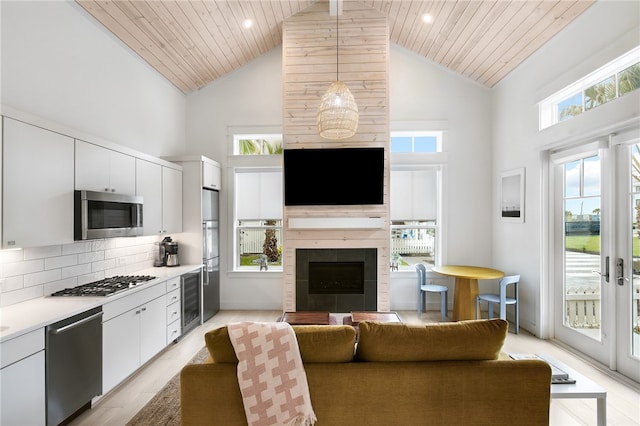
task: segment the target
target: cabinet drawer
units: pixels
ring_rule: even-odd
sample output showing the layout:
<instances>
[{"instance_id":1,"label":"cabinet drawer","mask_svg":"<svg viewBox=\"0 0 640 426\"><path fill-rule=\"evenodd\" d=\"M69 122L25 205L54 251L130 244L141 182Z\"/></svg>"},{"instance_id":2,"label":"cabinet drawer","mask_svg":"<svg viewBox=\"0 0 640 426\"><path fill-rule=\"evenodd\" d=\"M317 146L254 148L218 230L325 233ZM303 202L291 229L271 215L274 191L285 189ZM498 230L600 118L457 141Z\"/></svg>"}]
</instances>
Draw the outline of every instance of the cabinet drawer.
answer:
<instances>
[{"instance_id":1,"label":"cabinet drawer","mask_svg":"<svg viewBox=\"0 0 640 426\"><path fill-rule=\"evenodd\" d=\"M177 276L166 281L166 292L168 293L175 290L179 290L180 288L180 276Z\"/></svg>"},{"instance_id":2,"label":"cabinet drawer","mask_svg":"<svg viewBox=\"0 0 640 426\"><path fill-rule=\"evenodd\" d=\"M169 324L181 318L181 311L180 313L181 307L180 303L179 301L167 306L166 313L167 320L166 323Z\"/></svg>"},{"instance_id":3,"label":"cabinet drawer","mask_svg":"<svg viewBox=\"0 0 640 426\"><path fill-rule=\"evenodd\" d=\"M136 307L162 296L166 296L166 287L164 282L162 282L135 293L126 295L112 302L107 303L103 305L103 322L115 317Z\"/></svg>"},{"instance_id":4,"label":"cabinet drawer","mask_svg":"<svg viewBox=\"0 0 640 426\"><path fill-rule=\"evenodd\" d=\"M167 346L181 335L181 329L180 320L177 320L172 323L168 326L167 327Z\"/></svg>"},{"instance_id":5,"label":"cabinet drawer","mask_svg":"<svg viewBox=\"0 0 640 426\"><path fill-rule=\"evenodd\" d=\"M167 294L167 306L180 301L180 289L176 289Z\"/></svg>"},{"instance_id":6,"label":"cabinet drawer","mask_svg":"<svg viewBox=\"0 0 640 426\"><path fill-rule=\"evenodd\" d=\"M41 328L0 343L0 368L3 368L9 365L27 357L39 351L44 350L45 346L45 339L44 328Z\"/></svg>"}]
</instances>

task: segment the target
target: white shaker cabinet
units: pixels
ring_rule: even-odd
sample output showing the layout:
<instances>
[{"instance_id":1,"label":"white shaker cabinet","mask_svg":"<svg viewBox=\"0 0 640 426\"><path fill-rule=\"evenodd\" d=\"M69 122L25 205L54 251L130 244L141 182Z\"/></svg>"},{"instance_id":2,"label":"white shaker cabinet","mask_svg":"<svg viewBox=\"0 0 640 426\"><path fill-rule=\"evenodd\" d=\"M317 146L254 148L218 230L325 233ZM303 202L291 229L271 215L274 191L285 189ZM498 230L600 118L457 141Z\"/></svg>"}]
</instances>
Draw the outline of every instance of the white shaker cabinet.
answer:
<instances>
[{"instance_id":1,"label":"white shaker cabinet","mask_svg":"<svg viewBox=\"0 0 640 426\"><path fill-rule=\"evenodd\" d=\"M163 349L166 345L166 283L162 282L142 291L103 305L103 393L105 394L116 386Z\"/></svg>"},{"instance_id":2,"label":"white shaker cabinet","mask_svg":"<svg viewBox=\"0 0 640 426\"><path fill-rule=\"evenodd\" d=\"M162 218L163 205L162 174L162 166L158 164L136 158L136 190L135 194L143 197L143 219L144 235L155 235L162 234L164 230Z\"/></svg>"},{"instance_id":3,"label":"white shaker cabinet","mask_svg":"<svg viewBox=\"0 0 640 426\"><path fill-rule=\"evenodd\" d=\"M162 173L162 191L163 197L162 208L163 230L168 233L182 232L182 171L163 166Z\"/></svg>"},{"instance_id":4,"label":"white shaker cabinet","mask_svg":"<svg viewBox=\"0 0 640 426\"><path fill-rule=\"evenodd\" d=\"M3 156L3 217L2 248L9 248L43 246L73 242L73 232L74 144L72 138L9 118L4 117Z\"/></svg>"},{"instance_id":5,"label":"white shaker cabinet","mask_svg":"<svg viewBox=\"0 0 640 426\"><path fill-rule=\"evenodd\" d=\"M0 352L0 425L29 425L36 426L46 424L45 370L44 330L39 329L1 343Z\"/></svg>"},{"instance_id":6,"label":"white shaker cabinet","mask_svg":"<svg viewBox=\"0 0 640 426\"><path fill-rule=\"evenodd\" d=\"M202 167L203 187L217 190L221 190L221 170L219 165L211 161L202 161Z\"/></svg>"},{"instance_id":7,"label":"white shaker cabinet","mask_svg":"<svg viewBox=\"0 0 640 426\"><path fill-rule=\"evenodd\" d=\"M136 190L135 194L143 196L143 211L144 235L155 235L182 231L182 171L144 160L136 158Z\"/></svg>"},{"instance_id":8,"label":"white shaker cabinet","mask_svg":"<svg viewBox=\"0 0 640 426\"><path fill-rule=\"evenodd\" d=\"M100 192L108 192L135 195L135 157L97 145L76 139L75 146L76 153L75 168L75 190L90 190Z\"/></svg>"}]
</instances>

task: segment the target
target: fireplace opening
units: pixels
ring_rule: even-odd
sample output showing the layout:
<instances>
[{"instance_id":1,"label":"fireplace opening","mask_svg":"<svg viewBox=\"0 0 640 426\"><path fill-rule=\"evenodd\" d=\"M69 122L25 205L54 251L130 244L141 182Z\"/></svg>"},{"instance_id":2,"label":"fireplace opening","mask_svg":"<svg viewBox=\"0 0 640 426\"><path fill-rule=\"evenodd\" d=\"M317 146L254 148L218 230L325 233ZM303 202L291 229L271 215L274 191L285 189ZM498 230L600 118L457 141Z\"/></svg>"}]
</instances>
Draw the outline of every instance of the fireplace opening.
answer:
<instances>
[{"instance_id":1,"label":"fireplace opening","mask_svg":"<svg viewBox=\"0 0 640 426\"><path fill-rule=\"evenodd\" d=\"M364 262L309 262L309 294L364 294Z\"/></svg>"}]
</instances>

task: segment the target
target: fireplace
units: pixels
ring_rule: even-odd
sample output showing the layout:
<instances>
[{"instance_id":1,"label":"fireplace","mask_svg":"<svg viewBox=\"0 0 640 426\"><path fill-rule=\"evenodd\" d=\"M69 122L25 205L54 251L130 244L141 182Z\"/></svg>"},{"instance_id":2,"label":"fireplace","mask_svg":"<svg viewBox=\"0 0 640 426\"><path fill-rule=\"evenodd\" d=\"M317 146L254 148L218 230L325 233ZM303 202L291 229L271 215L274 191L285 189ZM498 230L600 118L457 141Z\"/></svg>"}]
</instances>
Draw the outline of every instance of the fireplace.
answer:
<instances>
[{"instance_id":1,"label":"fireplace","mask_svg":"<svg viewBox=\"0 0 640 426\"><path fill-rule=\"evenodd\" d=\"M377 248L361 248L357 249L296 249L296 311L314 311L347 312L358 310L370 310L375 311L377 307Z\"/></svg>"}]
</instances>

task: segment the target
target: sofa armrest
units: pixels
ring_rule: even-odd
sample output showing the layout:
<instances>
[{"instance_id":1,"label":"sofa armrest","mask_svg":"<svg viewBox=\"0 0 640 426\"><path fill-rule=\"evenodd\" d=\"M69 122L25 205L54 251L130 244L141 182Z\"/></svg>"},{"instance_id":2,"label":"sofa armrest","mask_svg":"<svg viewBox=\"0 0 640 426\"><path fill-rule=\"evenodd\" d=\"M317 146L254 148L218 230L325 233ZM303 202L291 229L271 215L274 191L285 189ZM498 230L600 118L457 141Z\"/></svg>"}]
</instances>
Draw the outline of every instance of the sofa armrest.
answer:
<instances>
[{"instance_id":1,"label":"sofa armrest","mask_svg":"<svg viewBox=\"0 0 640 426\"><path fill-rule=\"evenodd\" d=\"M237 365L226 363L221 364L207 363L203 364L187 364L180 372L181 426L206 424L211 426L246 425L247 423L237 377Z\"/></svg>"}]
</instances>

